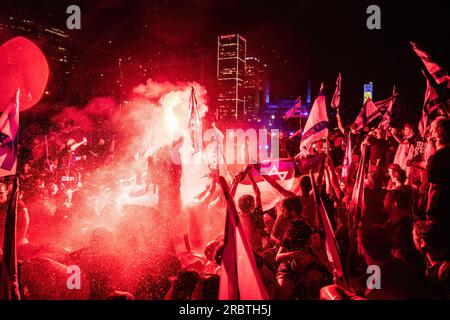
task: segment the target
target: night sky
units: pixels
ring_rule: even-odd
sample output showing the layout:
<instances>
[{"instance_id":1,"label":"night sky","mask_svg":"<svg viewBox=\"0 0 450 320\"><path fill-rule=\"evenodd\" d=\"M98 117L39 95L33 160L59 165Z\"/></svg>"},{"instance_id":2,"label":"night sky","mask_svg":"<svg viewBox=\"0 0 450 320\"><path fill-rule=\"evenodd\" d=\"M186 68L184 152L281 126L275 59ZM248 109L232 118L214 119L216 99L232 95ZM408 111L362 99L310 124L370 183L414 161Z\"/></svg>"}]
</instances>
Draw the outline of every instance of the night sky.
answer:
<instances>
[{"instance_id":1,"label":"night sky","mask_svg":"<svg viewBox=\"0 0 450 320\"><path fill-rule=\"evenodd\" d=\"M312 81L313 93L317 93L321 81L325 81L328 88L328 95L332 94L336 77L339 72L343 73L342 94L342 109L356 115L362 102L362 87L365 82L374 81L374 100L387 98L395 83L400 94L400 100L412 118L416 120L422 105L425 83L420 71L420 62L409 46L409 40L419 42L445 69L450 70L450 1L311 1L307 0L285 1L222 0L218 1L197 0L175 1L132 1L120 0L98 1L15 1L3 0L1 11L6 14L18 12L33 14L37 21L64 29L67 17L65 10L69 4L78 4L82 11L82 30L69 32L71 38L84 44L92 45L104 51L105 56L142 58L148 56L156 58L164 53L201 47L215 47L218 33L241 33L247 40L247 54L260 57L269 66L272 91L272 98L295 98L299 95L305 96L307 79ZM366 26L366 7L374 3L381 7L381 30L368 30Z\"/></svg>"}]
</instances>

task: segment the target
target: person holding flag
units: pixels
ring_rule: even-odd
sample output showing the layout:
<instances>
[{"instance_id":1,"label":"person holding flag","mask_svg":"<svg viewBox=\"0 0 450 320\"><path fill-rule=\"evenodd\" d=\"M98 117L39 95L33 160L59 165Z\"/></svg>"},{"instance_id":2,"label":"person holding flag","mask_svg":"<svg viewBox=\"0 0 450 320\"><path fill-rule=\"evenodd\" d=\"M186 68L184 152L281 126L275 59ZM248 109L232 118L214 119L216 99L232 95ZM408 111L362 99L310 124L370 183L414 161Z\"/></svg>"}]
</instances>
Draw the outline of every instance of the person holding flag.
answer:
<instances>
[{"instance_id":1,"label":"person holding flag","mask_svg":"<svg viewBox=\"0 0 450 320\"><path fill-rule=\"evenodd\" d=\"M314 143L327 138L328 136L328 130L329 122L327 113L325 97L322 92L323 85L322 83L320 92L313 105L309 116L303 131L302 137L300 145L300 152L296 157L305 158L311 154L311 148L313 147Z\"/></svg>"},{"instance_id":2,"label":"person holding flag","mask_svg":"<svg viewBox=\"0 0 450 320\"><path fill-rule=\"evenodd\" d=\"M17 163L17 153L19 122L19 111L20 91L19 88L0 118L0 153L1 157L0 172L0 177L15 175L11 197L8 202L8 190L6 184L0 183L0 236L3 241L2 246L2 255L0 279L0 299L11 300L20 300L20 295L18 285L17 250L17 244L26 244L28 241L26 237L29 221L28 211L23 205L19 205L18 190Z\"/></svg>"},{"instance_id":3,"label":"person holding flag","mask_svg":"<svg viewBox=\"0 0 450 320\"><path fill-rule=\"evenodd\" d=\"M223 252L221 262L222 270L220 279L219 294L219 300L266 300L269 298L259 273L251 247L239 217L234 203L232 194L225 179L219 176L219 183L221 187L227 203L227 209L224 238ZM234 185L231 189L235 188Z\"/></svg>"}]
</instances>

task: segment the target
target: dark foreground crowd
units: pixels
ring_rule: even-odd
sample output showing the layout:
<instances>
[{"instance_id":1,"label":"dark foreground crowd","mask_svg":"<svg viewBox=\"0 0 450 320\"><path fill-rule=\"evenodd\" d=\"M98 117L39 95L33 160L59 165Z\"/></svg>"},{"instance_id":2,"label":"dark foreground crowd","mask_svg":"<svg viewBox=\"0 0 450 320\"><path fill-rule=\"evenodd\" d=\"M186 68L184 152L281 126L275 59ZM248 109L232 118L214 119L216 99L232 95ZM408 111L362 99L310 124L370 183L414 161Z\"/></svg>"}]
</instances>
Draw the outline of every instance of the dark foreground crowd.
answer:
<instances>
[{"instance_id":1,"label":"dark foreground crowd","mask_svg":"<svg viewBox=\"0 0 450 320\"><path fill-rule=\"evenodd\" d=\"M238 183L248 176L252 182L254 193L245 195L236 200L240 218L253 252L260 274L270 299L445 299L450 297L450 145L450 120L440 116L431 125L423 139L409 123L399 133L395 129L358 132L354 126L332 136L326 149L318 141L309 154L326 154L325 166L330 176L320 184L320 194L331 222L339 246L344 275L338 275L326 256L323 229L316 219L316 209L310 177L305 171L295 190L286 190L269 176L262 177L279 191L283 199L275 208L263 212L264 193L260 192L254 176L260 167L247 174L239 173L234 180ZM62 162L84 160L82 155L76 154L75 141L68 141L59 154L38 167L31 157L20 169L21 200L18 205L17 235L19 262L19 285L23 299L130 299L205 300L218 298L224 237L219 234L205 241L202 252L177 252L170 240L163 248L154 246L155 239L140 239L136 227L113 232L105 228L90 230L89 240L80 247L72 248L66 242L65 233L90 205L79 199L90 196L83 189L79 172L65 171ZM208 190L198 196L198 208L204 219L196 224L205 224L212 220L224 221L226 204L217 181L217 176L212 174ZM352 239L349 227L353 190L356 185L356 173L362 156L366 156L367 176L365 181L363 214L357 226L356 238ZM9 189L7 180L0 184L0 233L3 237ZM98 167L106 164L110 156L103 140L93 152ZM342 176L347 137L353 145L351 164L346 175ZM77 286L67 269L77 265L81 271L80 287L75 290L69 287ZM374 265L380 273L373 276ZM158 209L144 209L154 213ZM152 216L147 212L142 216Z\"/></svg>"}]
</instances>

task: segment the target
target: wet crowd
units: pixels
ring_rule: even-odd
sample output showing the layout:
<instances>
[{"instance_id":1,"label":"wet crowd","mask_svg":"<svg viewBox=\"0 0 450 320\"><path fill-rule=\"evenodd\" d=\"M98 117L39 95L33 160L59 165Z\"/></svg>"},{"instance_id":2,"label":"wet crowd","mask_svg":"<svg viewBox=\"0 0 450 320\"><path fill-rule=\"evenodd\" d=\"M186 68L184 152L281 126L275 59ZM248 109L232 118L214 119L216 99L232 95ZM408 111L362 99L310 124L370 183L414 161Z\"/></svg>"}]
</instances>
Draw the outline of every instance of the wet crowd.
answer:
<instances>
[{"instance_id":1,"label":"wet crowd","mask_svg":"<svg viewBox=\"0 0 450 320\"><path fill-rule=\"evenodd\" d=\"M239 215L267 293L271 299L311 300L316 299L445 299L450 297L450 172L450 120L440 116L432 122L425 135L421 136L414 125L405 124L401 130L390 128L386 130L340 126L326 141L317 141L309 151L310 157L318 156L324 159L317 173L320 196L330 220L338 246L343 274L338 273L328 257L323 226L318 220L311 176L299 166L301 175L295 188L288 190L271 177L264 174L258 165L250 165L253 170L243 171L234 176L234 186L249 177L254 191L235 199ZM88 299L209 300L218 298L222 256L224 246L223 229L226 211L226 202L220 189L217 172L211 172L206 190L197 196L196 206L183 210L197 212L183 221L195 248L191 248L189 237L185 237L185 248L181 251L166 233L160 237L158 230L164 222L159 220L158 209L135 206L122 207L115 230L93 226L92 220L108 219L108 214L119 210L111 203L98 203L98 189L87 177L94 171L109 165L113 156L112 143L99 138L88 149L85 139L67 139L55 149L43 153L36 162L32 146L21 146L19 171L20 193L18 207L17 234L19 265L19 285L23 299ZM258 187L255 175L259 175L281 194L279 204L268 210L262 210L265 194ZM0 187L0 233L3 237L11 179L4 177ZM355 219L355 189L361 186L357 173L361 164L364 168L361 215ZM220 232L211 232L199 243L191 230L218 221ZM79 267L80 286L74 290L68 283L70 265ZM380 271L376 278L366 271L374 266ZM280 152L287 155L285 140L280 142ZM182 238L186 232L179 228L173 238ZM44 141L33 141L36 145ZM348 153L348 142L352 147Z\"/></svg>"}]
</instances>

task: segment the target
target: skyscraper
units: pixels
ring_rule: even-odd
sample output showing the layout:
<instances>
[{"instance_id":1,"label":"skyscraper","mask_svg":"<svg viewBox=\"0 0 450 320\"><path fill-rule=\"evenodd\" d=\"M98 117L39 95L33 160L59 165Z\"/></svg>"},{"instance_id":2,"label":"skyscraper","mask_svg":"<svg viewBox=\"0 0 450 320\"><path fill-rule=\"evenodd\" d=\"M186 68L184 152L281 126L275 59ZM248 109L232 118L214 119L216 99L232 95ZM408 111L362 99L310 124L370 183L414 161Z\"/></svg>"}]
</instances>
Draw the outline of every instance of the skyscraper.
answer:
<instances>
[{"instance_id":1,"label":"skyscraper","mask_svg":"<svg viewBox=\"0 0 450 320\"><path fill-rule=\"evenodd\" d=\"M246 71L244 84L245 90L245 107L244 114L245 118L250 119L254 119L258 114L261 109L265 106L266 100L266 94L268 77L267 72L267 65L261 62L258 58L254 57L246 57Z\"/></svg>"},{"instance_id":2,"label":"skyscraper","mask_svg":"<svg viewBox=\"0 0 450 320\"><path fill-rule=\"evenodd\" d=\"M217 60L217 77L219 84L219 90L217 102L216 118L219 120L237 119L243 116L245 112L244 83L245 70L246 66L246 40L238 34L233 34L229 35L222 35L218 37Z\"/></svg>"}]
</instances>

